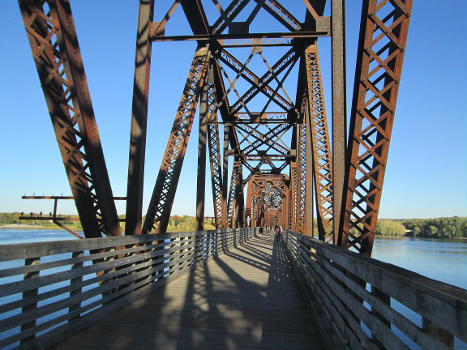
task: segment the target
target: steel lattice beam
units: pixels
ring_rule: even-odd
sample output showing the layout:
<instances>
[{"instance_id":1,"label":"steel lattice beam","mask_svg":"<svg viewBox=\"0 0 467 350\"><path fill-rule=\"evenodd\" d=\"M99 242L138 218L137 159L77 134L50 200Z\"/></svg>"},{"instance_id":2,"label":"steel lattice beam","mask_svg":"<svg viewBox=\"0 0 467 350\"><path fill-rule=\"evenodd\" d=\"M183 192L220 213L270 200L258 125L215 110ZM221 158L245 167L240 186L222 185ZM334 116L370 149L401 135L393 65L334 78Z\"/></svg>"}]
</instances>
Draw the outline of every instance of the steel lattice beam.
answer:
<instances>
[{"instance_id":1,"label":"steel lattice beam","mask_svg":"<svg viewBox=\"0 0 467 350\"><path fill-rule=\"evenodd\" d=\"M346 173L346 190L338 245L354 249L363 254L370 255L372 250L388 152L405 49L412 4L412 0L387 1L365 0L362 12L356 75L350 127L349 153L349 162Z\"/></svg>"},{"instance_id":2,"label":"steel lattice beam","mask_svg":"<svg viewBox=\"0 0 467 350\"><path fill-rule=\"evenodd\" d=\"M141 234L143 202L144 166L147 128L149 85L152 44L149 35L150 24L153 20L154 6L154 0L145 1L141 0L139 4L139 10L136 45L135 67L132 106L131 125L127 188L126 223L125 230L125 235Z\"/></svg>"},{"instance_id":3,"label":"steel lattice beam","mask_svg":"<svg viewBox=\"0 0 467 350\"><path fill-rule=\"evenodd\" d=\"M308 117L307 121L311 126L311 139L313 146L313 162L316 192L317 214L318 231L320 239L324 240L326 233L325 227L329 228L332 224L333 212L333 192L332 169L332 161L331 150L323 92L318 51L316 44L312 44L305 49L305 61L307 81L308 99Z\"/></svg>"},{"instance_id":4,"label":"steel lattice beam","mask_svg":"<svg viewBox=\"0 0 467 350\"><path fill-rule=\"evenodd\" d=\"M297 124L297 147L296 170L296 205L295 220L296 232L303 234L305 233L305 221L306 205L307 177L307 143L309 143L308 136L306 132L306 124Z\"/></svg>"},{"instance_id":5,"label":"steel lattice beam","mask_svg":"<svg viewBox=\"0 0 467 350\"><path fill-rule=\"evenodd\" d=\"M288 189L287 184L287 180L284 175L270 174L255 174L248 180L247 201L247 211L250 215L252 226L262 226L272 223L267 223L265 219L269 212L272 211L277 212L282 211L286 212L288 209L287 197L286 192Z\"/></svg>"},{"instance_id":6,"label":"steel lattice beam","mask_svg":"<svg viewBox=\"0 0 467 350\"><path fill-rule=\"evenodd\" d=\"M211 75L208 81L209 86L208 95L209 116L208 131L208 144L210 165L214 213L216 229L226 228L227 221L226 204L226 194L223 187L221 157L219 129L217 123L216 93L214 83L211 79Z\"/></svg>"},{"instance_id":7,"label":"steel lattice beam","mask_svg":"<svg viewBox=\"0 0 467 350\"><path fill-rule=\"evenodd\" d=\"M34 1L18 0L30 45L63 161L85 236L90 237L99 237L103 234L115 236L121 235L118 219L93 110L70 6L67 0Z\"/></svg>"},{"instance_id":8,"label":"steel lattice beam","mask_svg":"<svg viewBox=\"0 0 467 350\"><path fill-rule=\"evenodd\" d=\"M241 169L242 165L241 160L235 159L232 171L231 179L230 183L228 200L227 207L227 223L229 228L232 228L235 222L235 218L234 217L236 204L237 206L236 200L238 197L238 192L242 191L241 176Z\"/></svg>"},{"instance_id":9,"label":"steel lattice beam","mask_svg":"<svg viewBox=\"0 0 467 350\"><path fill-rule=\"evenodd\" d=\"M209 62L210 53L207 47L198 47L195 53L187 80L174 122L153 192L144 224L143 233L157 232L155 233L165 232L167 228L178 182L194 118L199 96L200 90L203 85Z\"/></svg>"},{"instance_id":10,"label":"steel lattice beam","mask_svg":"<svg viewBox=\"0 0 467 350\"><path fill-rule=\"evenodd\" d=\"M326 0L304 0L305 20L303 24L278 0L231 0L224 9L217 0L212 1L220 16L210 25L201 0L174 0L161 22L153 22L154 0L140 0L133 98L130 151L128 172L126 234L161 232L166 230L201 90L199 154L198 159L197 214L198 229L203 229L205 187L206 133L208 144L216 228L242 226L245 215L243 189L249 183L246 212L257 226L276 220L298 232L313 235L313 176L315 183L319 235L323 240L332 221L334 243L370 255L372 247L402 65L412 0L363 0L363 7L349 141L346 149L345 52L344 0L331 1L331 17L323 16ZM86 236L120 235L118 220L96 125L68 0L27 1L18 0L66 170ZM196 40L198 45L175 118L143 227L141 223L148 98L152 42ZM332 39L332 78L333 104L332 133L328 131L317 45L317 38L330 35ZM166 24L179 6L183 9L193 34L166 36ZM248 32L260 10L285 27L281 32ZM295 104L285 90L289 76L300 58ZM263 52L265 46L277 46L273 50L282 50L274 64L269 64ZM224 125L223 167L221 161L219 126ZM258 74L256 61L264 61L265 72ZM232 172L228 173L228 156L235 157ZM288 179L281 172L290 166ZM233 104L228 101L231 95L237 96ZM216 119L218 110L222 120ZM230 189L226 188L230 176ZM279 191L281 204L277 204Z\"/></svg>"}]
</instances>

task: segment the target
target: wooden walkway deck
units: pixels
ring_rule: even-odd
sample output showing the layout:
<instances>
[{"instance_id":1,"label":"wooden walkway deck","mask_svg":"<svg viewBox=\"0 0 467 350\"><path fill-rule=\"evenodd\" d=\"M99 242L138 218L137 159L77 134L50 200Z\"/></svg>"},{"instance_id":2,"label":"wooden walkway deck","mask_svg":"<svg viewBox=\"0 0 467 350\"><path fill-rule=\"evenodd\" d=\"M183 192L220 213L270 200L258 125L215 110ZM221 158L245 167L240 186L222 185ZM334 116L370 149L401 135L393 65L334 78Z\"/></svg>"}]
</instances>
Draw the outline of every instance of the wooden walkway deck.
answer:
<instances>
[{"instance_id":1,"label":"wooden walkway deck","mask_svg":"<svg viewBox=\"0 0 467 350\"><path fill-rule=\"evenodd\" d=\"M317 330L321 328L314 323L298 289L283 251L272 235L266 235L261 238L256 238L205 264L200 263L193 267L189 273L170 283L147 298L133 303L87 329L76 334L65 341L56 345L56 349L244 349L315 349L332 348L331 336Z\"/></svg>"}]
</instances>

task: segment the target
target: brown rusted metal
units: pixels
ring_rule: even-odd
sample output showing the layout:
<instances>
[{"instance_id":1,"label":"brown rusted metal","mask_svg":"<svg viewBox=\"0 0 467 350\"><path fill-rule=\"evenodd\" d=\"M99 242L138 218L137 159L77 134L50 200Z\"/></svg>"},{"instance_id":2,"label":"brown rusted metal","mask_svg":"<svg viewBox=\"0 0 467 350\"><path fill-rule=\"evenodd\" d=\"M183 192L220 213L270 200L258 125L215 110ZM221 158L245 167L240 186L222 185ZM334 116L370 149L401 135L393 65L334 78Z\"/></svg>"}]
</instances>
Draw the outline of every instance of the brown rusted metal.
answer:
<instances>
[{"instance_id":1,"label":"brown rusted metal","mask_svg":"<svg viewBox=\"0 0 467 350\"><path fill-rule=\"evenodd\" d=\"M129 156L127 188L126 222L125 231L125 235L141 234L144 178L144 166L146 142L149 88L152 44L149 37L149 28L153 20L154 4L154 0L140 0L136 44L135 66L131 121L131 130Z\"/></svg>"},{"instance_id":2,"label":"brown rusted metal","mask_svg":"<svg viewBox=\"0 0 467 350\"><path fill-rule=\"evenodd\" d=\"M316 44L312 44L305 49L305 61L307 81L307 99L308 103L307 108L307 122L309 122L311 127L311 139L313 146L313 162L316 193L317 219L319 238L324 241L326 233L330 234L330 230L332 226L333 212L333 192L332 169L332 161L331 150L323 91L321 78L321 74L318 51Z\"/></svg>"},{"instance_id":3,"label":"brown rusted metal","mask_svg":"<svg viewBox=\"0 0 467 350\"><path fill-rule=\"evenodd\" d=\"M230 184L229 191L227 206L227 225L229 228L233 228L235 223L235 209L237 204L235 200L239 197L237 192L240 192L241 186L241 169L242 165L241 160L235 159L233 166Z\"/></svg>"},{"instance_id":4,"label":"brown rusted metal","mask_svg":"<svg viewBox=\"0 0 467 350\"><path fill-rule=\"evenodd\" d=\"M346 87L345 64L345 18L344 16L345 0L331 0L331 22L332 31L331 35L332 47L332 147L333 201L333 232L337 231L339 227L344 187L346 144L347 131L346 128Z\"/></svg>"},{"instance_id":5,"label":"brown rusted metal","mask_svg":"<svg viewBox=\"0 0 467 350\"><path fill-rule=\"evenodd\" d=\"M172 129L156 182L145 220L143 229L143 233L157 233L166 232L169 220L175 194L184 158L198 101L198 97L205 78L209 62L210 53L207 47L198 47L196 50L180 103L175 118Z\"/></svg>"},{"instance_id":6,"label":"brown rusted metal","mask_svg":"<svg viewBox=\"0 0 467 350\"><path fill-rule=\"evenodd\" d=\"M65 0L47 1L32 1L18 0L31 49L49 111L62 158L83 229L85 237L99 237L103 234L114 236L120 236L121 232L106 167L86 79L84 68L69 2Z\"/></svg>"},{"instance_id":7,"label":"brown rusted metal","mask_svg":"<svg viewBox=\"0 0 467 350\"><path fill-rule=\"evenodd\" d=\"M223 177L221 161L220 139L219 132L219 128L217 123L217 113L215 88L213 80L213 73L208 78L208 83L210 87L208 91L208 104L209 108L208 127L208 143L211 177L214 215L216 229L226 228L227 221L226 204L226 192L223 185ZM228 167L228 165L224 165L224 167Z\"/></svg>"},{"instance_id":8,"label":"brown rusted metal","mask_svg":"<svg viewBox=\"0 0 467 350\"><path fill-rule=\"evenodd\" d=\"M278 224L284 226L284 220L281 220L281 211L285 214L288 210L287 196L286 193L288 190L286 177L284 175L266 174L255 174L248 180L247 195L247 213L249 213L252 227L267 226Z\"/></svg>"},{"instance_id":9,"label":"brown rusted metal","mask_svg":"<svg viewBox=\"0 0 467 350\"><path fill-rule=\"evenodd\" d=\"M208 91L214 87L209 82L209 78L204 80L205 81L200 98L199 122L198 145L198 156L197 179L196 204L196 213L197 231L204 231L205 201L205 192L206 170L206 145L208 122L210 111L216 106L213 106L214 100L209 101L209 96L213 94ZM211 74L212 76L212 69Z\"/></svg>"},{"instance_id":10,"label":"brown rusted metal","mask_svg":"<svg viewBox=\"0 0 467 350\"><path fill-rule=\"evenodd\" d=\"M354 249L365 255L371 255L375 232L389 147L407 36L412 4L412 0L390 1L365 0L362 15L352 109L350 131L347 169L346 174L346 190L340 230L337 245Z\"/></svg>"},{"instance_id":11,"label":"brown rusted metal","mask_svg":"<svg viewBox=\"0 0 467 350\"><path fill-rule=\"evenodd\" d=\"M302 24L279 0L231 0L225 5L212 1L220 15L210 24L201 0L174 0L158 22L153 22L154 0L140 0L136 53L127 195L126 234L165 232L167 227L199 97L203 89L201 100L196 214L199 230L203 230L206 162L206 136L208 142L215 224L217 228L244 226L247 216L252 226L278 224L308 235L313 235L313 179L315 184L318 230L321 240L332 230L339 245L353 248L367 255L371 250L393 118L411 4L411 0L386 1L364 0L348 158L346 154L345 41L344 0L331 1L331 17L323 16L326 0L303 0L301 5L306 17ZM87 232L117 234L109 228L118 223L85 79L68 1L56 0L37 2L19 0L32 49L77 207ZM152 43L181 40L196 40L198 45L170 135L144 224L141 229L144 162ZM320 37L330 35L332 39L332 132L328 131L317 43ZM183 10L192 32L172 35L167 24L179 6ZM249 31L259 13L265 14L283 28L273 32ZM296 97L285 90L299 61ZM218 124L223 124L224 142L222 155ZM86 148L91 142L98 145L97 151ZM233 157L233 168L229 171L229 157ZM50 7L50 14L42 8L42 3ZM244 187L247 183L248 190L245 204Z\"/></svg>"}]
</instances>

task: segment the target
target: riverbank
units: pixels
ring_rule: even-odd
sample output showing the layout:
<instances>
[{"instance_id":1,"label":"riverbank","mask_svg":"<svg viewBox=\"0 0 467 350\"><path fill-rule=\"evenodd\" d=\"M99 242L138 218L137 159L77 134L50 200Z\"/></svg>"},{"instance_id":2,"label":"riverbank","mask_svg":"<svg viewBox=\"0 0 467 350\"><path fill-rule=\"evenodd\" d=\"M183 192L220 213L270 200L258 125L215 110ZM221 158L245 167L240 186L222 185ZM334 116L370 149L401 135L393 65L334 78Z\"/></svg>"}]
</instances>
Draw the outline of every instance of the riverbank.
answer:
<instances>
[{"instance_id":1,"label":"riverbank","mask_svg":"<svg viewBox=\"0 0 467 350\"><path fill-rule=\"evenodd\" d=\"M1 224L0 229L41 229L48 229L55 228L54 226L46 227L47 226L38 225L20 224L5 224L7 225L2 225Z\"/></svg>"}]
</instances>

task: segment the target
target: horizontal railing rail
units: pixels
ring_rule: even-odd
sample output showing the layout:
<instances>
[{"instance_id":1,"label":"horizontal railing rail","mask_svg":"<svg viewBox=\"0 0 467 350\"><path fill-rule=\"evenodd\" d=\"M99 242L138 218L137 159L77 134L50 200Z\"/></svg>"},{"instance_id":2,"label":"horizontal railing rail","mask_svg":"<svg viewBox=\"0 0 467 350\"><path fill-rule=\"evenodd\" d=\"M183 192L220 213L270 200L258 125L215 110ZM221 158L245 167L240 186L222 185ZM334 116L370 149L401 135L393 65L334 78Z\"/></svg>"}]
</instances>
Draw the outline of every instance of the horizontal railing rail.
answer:
<instances>
[{"instance_id":1,"label":"horizontal railing rail","mask_svg":"<svg viewBox=\"0 0 467 350\"><path fill-rule=\"evenodd\" d=\"M96 238L72 241L63 241L8 245L0 245L0 348L43 348L66 337L87 326L141 296L149 293L189 271L189 267L199 261L204 261L221 254L233 246L247 241L254 233L254 229L227 230L100 238Z\"/></svg>"},{"instance_id":2,"label":"horizontal railing rail","mask_svg":"<svg viewBox=\"0 0 467 350\"><path fill-rule=\"evenodd\" d=\"M467 290L427 278L418 274L393 265L360 255L290 231L285 231L281 239L300 285L307 298L315 299L315 305L321 305L324 313L347 346L354 349L453 349L454 341L467 343Z\"/></svg>"}]
</instances>

